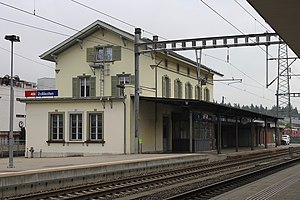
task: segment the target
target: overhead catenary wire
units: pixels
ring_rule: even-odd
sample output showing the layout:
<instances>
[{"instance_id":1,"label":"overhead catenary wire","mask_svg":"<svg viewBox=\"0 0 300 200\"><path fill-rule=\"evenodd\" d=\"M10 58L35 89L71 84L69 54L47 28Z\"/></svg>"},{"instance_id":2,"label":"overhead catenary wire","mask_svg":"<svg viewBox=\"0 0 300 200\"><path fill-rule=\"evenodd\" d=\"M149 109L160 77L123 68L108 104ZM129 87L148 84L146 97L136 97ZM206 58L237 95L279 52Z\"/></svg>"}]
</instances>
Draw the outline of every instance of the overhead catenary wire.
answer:
<instances>
[{"instance_id":1,"label":"overhead catenary wire","mask_svg":"<svg viewBox=\"0 0 300 200\"><path fill-rule=\"evenodd\" d=\"M271 30L270 30L263 24L252 15L249 11L236 0L233 1L235 2L249 15L257 22L269 32L271 32Z\"/></svg>"},{"instance_id":2,"label":"overhead catenary wire","mask_svg":"<svg viewBox=\"0 0 300 200\"><path fill-rule=\"evenodd\" d=\"M203 0L200 0L200 2L201 2L207 7L211 10L221 18L235 29L242 34L245 35L245 33L232 23L228 20L222 15L209 5ZM268 54L272 59L274 57L270 54L264 49L260 46L258 46L261 50Z\"/></svg>"},{"instance_id":3,"label":"overhead catenary wire","mask_svg":"<svg viewBox=\"0 0 300 200\"><path fill-rule=\"evenodd\" d=\"M94 8L92 8L92 7L75 0L69 0L79 5L96 12L101 14L105 16L115 20L129 26L133 28L137 28L138 27L134 25L125 21L108 14L105 13ZM156 34L153 33L144 29L142 29L142 31L151 35L155 36ZM161 36L158 36L161 38L167 40L167 39Z\"/></svg>"},{"instance_id":4,"label":"overhead catenary wire","mask_svg":"<svg viewBox=\"0 0 300 200\"><path fill-rule=\"evenodd\" d=\"M62 26L66 28L68 28L74 31L80 32L80 31L76 29L71 27L58 22L53 21L55 20L50 20L44 17L38 15L34 15L32 16L39 17L41 19L42 19L55 24L58 25ZM13 6L8 5L1 2L0 3L1 4L7 6L11 8L16 9L25 13L28 14L32 15L33 14L29 12L15 7ZM113 44L111 41L107 41L101 38L95 37L98 39L102 41L109 42ZM125 48L126 49L133 51L133 49ZM123 46L122 48L124 48Z\"/></svg>"},{"instance_id":5,"label":"overhead catenary wire","mask_svg":"<svg viewBox=\"0 0 300 200\"><path fill-rule=\"evenodd\" d=\"M15 52L14 51L14 55L15 55L24 59L35 63L43 66L48 68L55 69L55 67L52 67L43 63L39 62L24 56ZM0 49L4 50L5 51L9 52L11 51L2 47L0 47Z\"/></svg>"}]
</instances>

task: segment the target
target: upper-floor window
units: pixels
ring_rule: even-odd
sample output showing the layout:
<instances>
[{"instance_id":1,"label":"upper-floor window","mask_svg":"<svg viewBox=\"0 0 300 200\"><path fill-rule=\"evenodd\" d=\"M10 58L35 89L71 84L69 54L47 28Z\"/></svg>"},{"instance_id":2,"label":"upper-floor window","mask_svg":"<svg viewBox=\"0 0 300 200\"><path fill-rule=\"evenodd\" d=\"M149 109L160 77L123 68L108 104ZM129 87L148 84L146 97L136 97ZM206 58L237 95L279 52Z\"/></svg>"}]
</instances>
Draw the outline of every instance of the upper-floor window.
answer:
<instances>
[{"instance_id":1,"label":"upper-floor window","mask_svg":"<svg viewBox=\"0 0 300 200\"><path fill-rule=\"evenodd\" d=\"M95 81L96 79L95 77L87 76L83 75L83 76L74 77L72 81L73 81L72 86L72 96L76 98L81 97L91 97L96 96L95 85L96 85Z\"/></svg>"},{"instance_id":2,"label":"upper-floor window","mask_svg":"<svg viewBox=\"0 0 300 200\"><path fill-rule=\"evenodd\" d=\"M187 68L187 74L189 77L190 73L190 68Z\"/></svg>"},{"instance_id":3,"label":"upper-floor window","mask_svg":"<svg viewBox=\"0 0 300 200\"><path fill-rule=\"evenodd\" d=\"M80 97L89 97L90 95L90 77L81 77L79 78L80 82Z\"/></svg>"},{"instance_id":4,"label":"upper-floor window","mask_svg":"<svg viewBox=\"0 0 300 200\"><path fill-rule=\"evenodd\" d=\"M174 97L177 98L182 98L182 81L181 83L180 79L176 79L174 82Z\"/></svg>"},{"instance_id":5,"label":"upper-floor window","mask_svg":"<svg viewBox=\"0 0 300 200\"><path fill-rule=\"evenodd\" d=\"M202 93L200 85L196 85L195 88L195 99L200 100L202 99Z\"/></svg>"},{"instance_id":6,"label":"upper-floor window","mask_svg":"<svg viewBox=\"0 0 300 200\"><path fill-rule=\"evenodd\" d=\"M96 60L97 62L106 61L112 61L112 47L110 46L106 47L97 47L96 50L97 54L96 55Z\"/></svg>"},{"instance_id":7,"label":"upper-floor window","mask_svg":"<svg viewBox=\"0 0 300 200\"><path fill-rule=\"evenodd\" d=\"M82 140L83 130L83 125L82 114L80 113L74 113L70 114L70 132L69 130L70 136L70 140Z\"/></svg>"},{"instance_id":8,"label":"upper-floor window","mask_svg":"<svg viewBox=\"0 0 300 200\"><path fill-rule=\"evenodd\" d=\"M210 92L208 88L205 88L204 91L204 100L206 101L210 101Z\"/></svg>"},{"instance_id":9,"label":"upper-floor window","mask_svg":"<svg viewBox=\"0 0 300 200\"><path fill-rule=\"evenodd\" d=\"M192 86L188 81L185 85L185 98L188 99L192 99L192 90L193 92Z\"/></svg>"},{"instance_id":10,"label":"upper-floor window","mask_svg":"<svg viewBox=\"0 0 300 200\"><path fill-rule=\"evenodd\" d=\"M176 69L177 70L175 71L180 72L180 66L177 62Z\"/></svg>"},{"instance_id":11,"label":"upper-floor window","mask_svg":"<svg viewBox=\"0 0 300 200\"><path fill-rule=\"evenodd\" d=\"M165 74L162 78L162 97L168 98L171 97L171 83L170 78L166 75Z\"/></svg>"},{"instance_id":12,"label":"upper-floor window","mask_svg":"<svg viewBox=\"0 0 300 200\"><path fill-rule=\"evenodd\" d=\"M113 46L109 45L111 46L96 46L91 48L87 48L86 53L87 53L86 58L87 62L95 62L93 63L102 62L110 62L117 61L121 60L121 47L119 46Z\"/></svg>"},{"instance_id":13,"label":"upper-floor window","mask_svg":"<svg viewBox=\"0 0 300 200\"><path fill-rule=\"evenodd\" d=\"M116 76L111 76L111 88L112 96L124 96L124 86L128 84L134 85L135 81L135 76L130 74L128 74L122 73L124 74L119 74Z\"/></svg>"},{"instance_id":14,"label":"upper-floor window","mask_svg":"<svg viewBox=\"0 0 300 200\"><path fill-rule=\"evenodd\" d=\"M49 132L49 139L50 141L55 140L63 140L64 138L64 113L49 113Z\"/></svg>"},{"instance_id":15,"label":"upper-floor window","mask_svg":"<svg viewBox=\"0 0 300 200\"><path fill-rule=\"evenodd\" d=\"M165 57L164 62L165 67L168 67L168 58L167 60Z\"/></svg>"}]
</instances>

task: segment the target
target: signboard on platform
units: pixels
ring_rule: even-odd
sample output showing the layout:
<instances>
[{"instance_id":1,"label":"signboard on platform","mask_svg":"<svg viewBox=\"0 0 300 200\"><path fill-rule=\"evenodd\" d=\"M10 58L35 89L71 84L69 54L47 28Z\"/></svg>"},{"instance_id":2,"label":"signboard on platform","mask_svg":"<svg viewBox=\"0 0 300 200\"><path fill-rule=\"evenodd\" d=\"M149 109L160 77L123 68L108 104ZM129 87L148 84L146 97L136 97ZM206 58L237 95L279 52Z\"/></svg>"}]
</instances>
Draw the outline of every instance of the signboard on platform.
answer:
<instances>
[{"instance_id":1,"label":"signboard on platform","mask_svg":"<svg viewBox=\"0 0 300 200\"><path fill-rule=\"evenodd\" d=\"M25 91L25 97L37 97L52 96L58 96L58 90L31 90L29 91Z\"/></svg>"}]
</instances>

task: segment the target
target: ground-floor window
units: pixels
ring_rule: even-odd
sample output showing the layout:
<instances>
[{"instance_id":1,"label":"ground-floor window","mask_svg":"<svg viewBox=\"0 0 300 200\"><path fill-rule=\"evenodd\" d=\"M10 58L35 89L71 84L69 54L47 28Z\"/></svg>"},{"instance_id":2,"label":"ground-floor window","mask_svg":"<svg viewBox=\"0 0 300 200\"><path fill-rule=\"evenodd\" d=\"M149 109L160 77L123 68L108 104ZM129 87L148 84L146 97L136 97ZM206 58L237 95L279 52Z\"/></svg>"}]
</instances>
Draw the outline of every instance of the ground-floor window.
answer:
<instances>
[{"instance_id":1,"label":"ground-floor window","mask_svg":"<svg viewBox=\"0 0 300 200\"><path fill-rule=\"evenodd\" d=\"M81 113L77 113L75 114L70 114L70 139L73 140L82 140L83 129L82 126L83 126L82 119L82 115Z\"/></svg>"},{"instance_id":2,"label":"ground-floor window","mask_svg":"<svg viewBox=\"0 0 300 200\"><path fill-rule=\"evenodd\" d=\"M63 140L64 138L64 114L62 113L50 113L50 132L49 134L50 140Z\"/></svg>"},{"instance_id":3,"label":"ground-floor window","mask_svg":"<svg viewBox=\"0 0 300 200\"><path fill-rule=\"evenodd\" d=\"M97 112L99 113L89 113L89 139L93 141L102 140L103 140L103 113Z\"/></svg>"}]
</instances>

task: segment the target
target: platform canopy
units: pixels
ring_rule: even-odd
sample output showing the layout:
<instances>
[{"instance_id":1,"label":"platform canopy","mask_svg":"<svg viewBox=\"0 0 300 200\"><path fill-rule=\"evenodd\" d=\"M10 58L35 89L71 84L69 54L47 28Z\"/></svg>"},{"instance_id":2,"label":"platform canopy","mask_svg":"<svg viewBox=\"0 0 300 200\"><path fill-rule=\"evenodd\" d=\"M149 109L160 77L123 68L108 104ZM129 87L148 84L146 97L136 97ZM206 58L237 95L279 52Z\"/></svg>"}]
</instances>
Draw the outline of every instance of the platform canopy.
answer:
<instances>
[{"instance_id":1,"label":"platform canopy","mask_svg":"<svg viewBox=\"0 0 300 200\"><path fill-rule=\"evenodd\" d=\"M247 0L252 7L262 16L265 20L277 33L288 45L294 52L300 58L300 38L299 40L300 32L300 28L299 24L300 20L300 0Z\"/></svg>"},{"instance_id":2,"label":"platform canopy","mask_svg":"<svg viewBox=\"0 0 300 200\"><path fill-rule=\"evenodd\" d=\"M185 107L192 110L210 112L216 115L227 117L244 117L256 119L266 120L270 122L274 122L283 118L278 118L274 116L268 115L263 114L251 111L225 105L206 101L200 100L188 99L166 98L146 97L140 96L140 100L144 101L153 102L169 105L181 107Z\"/></svg>"}]
</instances>

